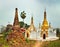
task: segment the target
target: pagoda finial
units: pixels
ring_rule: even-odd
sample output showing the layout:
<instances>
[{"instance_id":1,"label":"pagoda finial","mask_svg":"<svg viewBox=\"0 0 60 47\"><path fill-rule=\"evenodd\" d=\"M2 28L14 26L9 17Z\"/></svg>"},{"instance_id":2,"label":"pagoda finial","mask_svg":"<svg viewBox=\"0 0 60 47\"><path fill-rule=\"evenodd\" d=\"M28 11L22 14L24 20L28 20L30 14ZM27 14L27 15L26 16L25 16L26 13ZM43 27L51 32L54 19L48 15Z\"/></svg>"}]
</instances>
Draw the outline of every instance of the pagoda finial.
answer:
<instances>
[{"instance_id":1,"label":"pagoda finial","mask_svg":"<svg viewBox=\"0 0 60 47\"><path fill-rule=\"evenodd\" d=\"M45 7L44 12L46 12L46 8Z\"/></svg>"},{"instance_id":2,"label":"pagoda finial","mask_svg":"<svg viewBox=\"0 0 60 47\"><path fill-rule=\"evenodd\" d=\"M46 19L46 9L45 7L44 14L44 19Z\"/></svg>"},{"instance_id":3,"label":"pagoda finial","mask_svg":"<svg viewBox=\"0 0 60 47\"><path fill-rule=\"evenodd\" d=\"M18 8L14 8L17 10L18 10Z\"/></svg>"},{"instance_id":4,"label":"pagoda finial","mask_svg":"<svg viewBox=\"0 0 60 47\"><path fill-rule=\"evenodd\" d=\"M33 24L33 15L31 18L31 24Z\"/></svg>"}]
</instances>

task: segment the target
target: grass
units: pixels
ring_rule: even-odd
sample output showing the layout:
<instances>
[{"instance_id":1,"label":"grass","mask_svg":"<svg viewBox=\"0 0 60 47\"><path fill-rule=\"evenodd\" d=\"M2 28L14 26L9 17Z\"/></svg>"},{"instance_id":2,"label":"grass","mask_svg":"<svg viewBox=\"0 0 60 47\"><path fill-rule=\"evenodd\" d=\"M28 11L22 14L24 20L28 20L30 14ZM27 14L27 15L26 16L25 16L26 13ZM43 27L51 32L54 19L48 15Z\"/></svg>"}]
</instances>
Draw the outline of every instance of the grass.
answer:
<instances>
[{"instance_id":1,"label":"grass","mask_svg":"<svg viewBox=\"0 0 60 47\"><path fill-rule=\"evenodd\" d=\"M49 47L60 47L60 40L55 40L57 41L53 41L49 43Z\"/></svg>"},{"instance_id":2,"label":"grass","mask_svg":"<svg viewBox=\"0 0 60 47\"><path fill-rule=\"evenodd\" d=\"M48 42L49 43L45 42L43 47L60 47L60 40L56 40L54 41L50 41Z\"/></svg>"}]
</instances>

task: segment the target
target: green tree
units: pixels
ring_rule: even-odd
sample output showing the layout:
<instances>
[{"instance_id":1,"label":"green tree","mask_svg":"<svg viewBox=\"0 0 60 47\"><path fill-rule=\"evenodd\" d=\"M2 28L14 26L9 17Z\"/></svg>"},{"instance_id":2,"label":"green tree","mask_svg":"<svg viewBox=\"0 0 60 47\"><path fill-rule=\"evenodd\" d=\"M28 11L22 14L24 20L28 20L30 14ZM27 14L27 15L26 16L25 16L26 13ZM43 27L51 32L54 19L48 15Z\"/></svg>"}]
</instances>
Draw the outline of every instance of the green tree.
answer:
<instances>
[{"instance_id":1,"label":"green tree","mask_svg":"<svg viewBox=\"0 0 60 47\"><path fill-rule=\"evenodd\" d=\"M22 21L19 22L21 29L25 23L25 27L27 30L30 25L27 24Z\"/></svg>"},{"instance_id":2,"label":"green tree","mask_svg":"<svg viewBox=\"0 0 60 47\"><path fill-rule=\"evenodd\" d=\"M26 18L26 14L24 10L23 13L22 11L20 15L23 20L23 23L25 18Z\"/></svg>"}]
</instances>

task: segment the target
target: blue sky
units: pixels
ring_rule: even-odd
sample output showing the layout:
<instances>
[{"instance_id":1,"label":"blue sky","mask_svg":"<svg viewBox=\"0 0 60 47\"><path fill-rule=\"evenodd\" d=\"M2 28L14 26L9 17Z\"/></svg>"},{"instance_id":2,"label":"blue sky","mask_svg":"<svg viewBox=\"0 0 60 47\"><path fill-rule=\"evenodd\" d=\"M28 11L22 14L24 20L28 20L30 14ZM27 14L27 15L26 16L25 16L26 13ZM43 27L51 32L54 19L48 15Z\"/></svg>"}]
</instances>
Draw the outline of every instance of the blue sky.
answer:
<instances>
[{"instance_id":1,"label":"blue sky","mask_svg":"<svg viewBox=\"0 0 60 47\"><path fill-rule=\"evenodd\" d=\"M44 12L44 10L46 7L47 17L48 22L51 22L52 27L59 27L60 29L60 0L0 0L0 25L7 25L9 21L11 25L12 23L13 25L13 22L15 14L15 8L18 8L19 16L19 20L22 21L21 16L20 18L20 13L24 10L26 13L25 23L30 24L30 19L32 15L34 18L34 23L37 28L38 26L38 24L41 23L42 24Z\"/></svg>"}]
</instances>

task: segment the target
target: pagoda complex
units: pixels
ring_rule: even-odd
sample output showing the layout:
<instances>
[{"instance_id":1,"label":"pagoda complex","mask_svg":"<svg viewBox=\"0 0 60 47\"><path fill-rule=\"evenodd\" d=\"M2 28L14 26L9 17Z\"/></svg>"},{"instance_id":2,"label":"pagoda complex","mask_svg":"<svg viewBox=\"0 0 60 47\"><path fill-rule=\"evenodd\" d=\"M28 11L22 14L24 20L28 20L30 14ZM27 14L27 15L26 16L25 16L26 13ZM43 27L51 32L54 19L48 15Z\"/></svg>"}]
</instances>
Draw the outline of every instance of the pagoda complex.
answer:
<instances>
[{"instance_id":1,"label":"pagoda complex","mask_svg":"<svg viewBox=\"0 0 60 47\"><path fill-rule=\"evenodd\" d=\"M25 38L27 38L32 40L43 40L44 39L46 40L47 39L48 40L52 39L53 40L53 39L58 39L58 37L56 37L56 30L53 30L53 28L51 28L51 24L50 23L48 23L48 21L47 21L46 9L44 10L44 18L42 24L40 25L40 23L39 23L39 27L37 28L35 27L35 25L34 25L34 19L33 19L33 16L31 17L31 23L30 26L28 27L29 28L23 31L22 31L22 29L20 28L20 24L19 24L19 18L18 18L18 9L17 8L15 9L15 17L14 17L14 22L13 23L12 29L13 30L11 34L9 34L9 36L7 37L8 38L8 40L11 40L9 39L11 37L11 34L12 34L13 37L11 39L16 35L16 37L14 39L16 38L17 39L16 37L18 37L18 38L20 37L20 38L23 38L23 40L25 40ZM24 36L23 36L23 33L24 33ZM20 32L23 32L23 33ZM13 34L14 34L14 35ZM25 37L25 38L24 37Z\"/></svg>"},{"instance_id":2,"label":"pagoda complex","mask_svg":"<svg viewBox=\"0 0 60 47\"><path fill-rule=\"evenodd\" d=\"M25 38L27 38L33 40L54 40L59 38L57 37L56 36L56 30L52 30L54 29L52 28L50 23L48 22L46 12L46 8L44 11L44 18L42 23L41 26L39 22L39 26L37 30L37 28L35 28L33 21L33 17L31 17L31 22L30 27L26 30L25 34Z\"/></svg>"}]
</instances>

